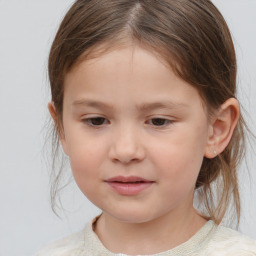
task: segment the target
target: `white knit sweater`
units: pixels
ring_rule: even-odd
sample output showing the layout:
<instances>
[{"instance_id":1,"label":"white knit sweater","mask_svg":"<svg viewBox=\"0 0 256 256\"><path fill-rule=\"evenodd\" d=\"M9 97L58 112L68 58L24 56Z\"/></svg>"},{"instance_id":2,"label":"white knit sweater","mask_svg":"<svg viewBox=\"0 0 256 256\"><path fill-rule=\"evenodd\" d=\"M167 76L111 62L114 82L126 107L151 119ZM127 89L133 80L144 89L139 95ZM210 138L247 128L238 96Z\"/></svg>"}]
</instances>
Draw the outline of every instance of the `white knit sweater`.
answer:
<instances>
[{"instance_id":1,"label":"white knit sweater","mask_svg":"<svg viewBox=\"0 0 256 256\"><path fill-rule=\"evenodd\" d=\"M256 242L234 230L221 226L216 225L213 221L208 221L197 233L186 242L170 250L152 255L150 256L164 256L162 255L171 256L256 256ZM93 230L92 226L93 221L87 224L84 230L56 242L55 242L38 253L34 256L127 256L126 254L118 253L113 253L106 249Z\"/></svg>"}]
</instances>

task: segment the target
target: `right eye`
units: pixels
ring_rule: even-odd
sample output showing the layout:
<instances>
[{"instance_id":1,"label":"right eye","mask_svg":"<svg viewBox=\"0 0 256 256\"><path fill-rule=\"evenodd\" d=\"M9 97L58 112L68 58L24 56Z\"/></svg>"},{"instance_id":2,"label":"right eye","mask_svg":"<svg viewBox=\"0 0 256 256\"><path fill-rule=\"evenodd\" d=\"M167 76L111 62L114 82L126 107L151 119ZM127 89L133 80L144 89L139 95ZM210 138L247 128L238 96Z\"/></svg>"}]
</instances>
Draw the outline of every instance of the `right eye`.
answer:
<instances>
[{"instance_id":1,"label":"right eye","mask_svg":"<svg viewBox=\"0 0 256 256\"><path fill-rule=\"evenodd\" d=\"M102 117L92 117L94 118L90 118L82 119L83 123L85 123L90 126L94 127L98 127L103 125L107 123L107 119L106 119Z\"/></svg>"}]
</instances>

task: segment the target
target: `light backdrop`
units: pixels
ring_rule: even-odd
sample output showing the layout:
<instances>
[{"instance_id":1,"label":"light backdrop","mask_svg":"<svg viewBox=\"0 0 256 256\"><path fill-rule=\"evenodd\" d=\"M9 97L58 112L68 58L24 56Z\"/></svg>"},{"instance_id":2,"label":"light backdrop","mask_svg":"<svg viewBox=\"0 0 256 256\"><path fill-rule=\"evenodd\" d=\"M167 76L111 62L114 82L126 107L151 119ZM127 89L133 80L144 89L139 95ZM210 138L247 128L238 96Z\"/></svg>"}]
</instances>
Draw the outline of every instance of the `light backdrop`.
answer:
<instances>
[{"instance_id":1,"label":"light backdrop","mask_svg":"<svg viewBox=\"0 0 256 256\"><path fill-rule=\"evenodd\" d=\"M68 0L46 0L42 1L30 0L0 0L0 172L0 200L1 204L0 213L0 256L26 256L31 255L50 242L83 228L84 224L96 215L99 211L85 199L74 183L63 191L63 202L66 212L61 214L62 220L53 214L50 207L48 168L45 163L43 149L46 128L44 126L48 116L46 103L50 100L46 68L47 64L47 57L53 37L62 18L72 1ZM239 97L249 115L247 119L252 130L256 133L256 15L256 0L215 0L214 2L219 8L229 24L237 50L239 73ZM256 239L256 154L250 153L248 160L251 173L250 179L246 174L248 169L244 164L241 170L242 204L242 215L240 228L241 232Z\"/></svg>"}]
</instances>

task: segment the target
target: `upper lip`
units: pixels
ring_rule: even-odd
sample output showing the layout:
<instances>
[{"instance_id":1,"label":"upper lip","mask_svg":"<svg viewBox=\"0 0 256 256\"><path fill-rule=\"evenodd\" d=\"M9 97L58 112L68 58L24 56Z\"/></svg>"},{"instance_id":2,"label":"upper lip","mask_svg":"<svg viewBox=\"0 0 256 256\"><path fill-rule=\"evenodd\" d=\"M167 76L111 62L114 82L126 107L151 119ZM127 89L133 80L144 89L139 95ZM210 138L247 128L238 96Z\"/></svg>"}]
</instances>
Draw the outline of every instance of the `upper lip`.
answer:
<instances>
[{"instance_id":1,"label":"upper lip","mask_svg":"<svg viewBox=\"0 0 256 256\"><path fill-rule=\"evenodd\" d=\"M136 182L152 182L154 181L150 180L140 177L136 176L127 176L129 177L121 176L117 176L110 178L104 181L109 182L119 182L123 183Z\"/></svg>"}]
</instances>

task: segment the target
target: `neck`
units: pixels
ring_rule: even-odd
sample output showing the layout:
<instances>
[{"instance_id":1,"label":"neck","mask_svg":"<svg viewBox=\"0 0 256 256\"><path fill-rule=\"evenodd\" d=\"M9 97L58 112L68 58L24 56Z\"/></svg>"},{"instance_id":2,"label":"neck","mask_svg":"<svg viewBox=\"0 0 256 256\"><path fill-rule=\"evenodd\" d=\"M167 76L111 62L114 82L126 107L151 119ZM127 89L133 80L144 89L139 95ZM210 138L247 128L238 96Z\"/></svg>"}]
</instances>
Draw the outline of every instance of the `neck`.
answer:
<instances>
[{"instance_id":1,"label":"neck","mask_svg":"<svg viewBox=\"0 0 256 256\"><path fill-rule=\"evenodd\" d=\"M131 255L138 254L153 254L169 250L185 242L193 236L206 222L193 207L189 210L191 211L170 213L150 221L143 223L130 223L122 222L105 213L100 217L95 228L95 231L101 241L106 248L112 252L116 253L120 253L120 252Z\"/></svg>"}]
</instances>

